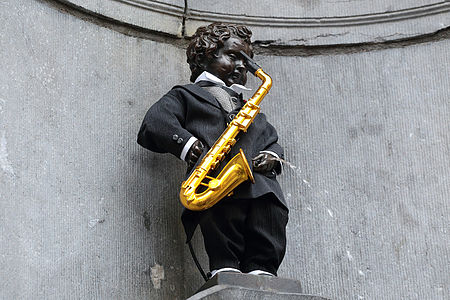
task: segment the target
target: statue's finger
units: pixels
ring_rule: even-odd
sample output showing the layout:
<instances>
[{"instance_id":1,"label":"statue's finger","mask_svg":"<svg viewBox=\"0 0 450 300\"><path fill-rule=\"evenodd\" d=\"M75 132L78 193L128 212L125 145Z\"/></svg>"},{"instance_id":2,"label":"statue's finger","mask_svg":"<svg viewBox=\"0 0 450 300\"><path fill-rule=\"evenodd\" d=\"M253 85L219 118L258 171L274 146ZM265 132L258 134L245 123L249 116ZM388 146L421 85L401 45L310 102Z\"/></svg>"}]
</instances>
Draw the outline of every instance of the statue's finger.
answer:
<instances>
[{"instance_id":1,"label":"statue's finger","mask_svg":"<svg viewBox=\"0 0 450 300\"><path fill-rule=\"evenodd\" d=\"M255 161L260 160L265 156L263 155L265 154L261 153L259 154L251 160Z\"/></svg>"}]
</instances>

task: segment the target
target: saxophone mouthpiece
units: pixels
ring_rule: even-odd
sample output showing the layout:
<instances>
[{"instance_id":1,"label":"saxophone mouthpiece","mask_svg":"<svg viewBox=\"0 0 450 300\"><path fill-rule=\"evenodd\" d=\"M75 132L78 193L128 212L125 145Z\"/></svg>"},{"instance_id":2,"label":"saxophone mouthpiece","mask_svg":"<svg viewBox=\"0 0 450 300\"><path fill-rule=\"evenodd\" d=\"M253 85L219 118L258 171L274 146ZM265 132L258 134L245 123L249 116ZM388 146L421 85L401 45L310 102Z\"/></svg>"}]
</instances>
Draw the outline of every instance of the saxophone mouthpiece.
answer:
<instances>
[{"instance_id":1,"label":"saxophone mouthpiece","mask_svg":"<svg viewBox=\"0 0 450 300\"><path fill-rule=\"evenodd\" d=\"M240 51L241 55L245 58L245 64L247 68L252 74L256 76L255 74L257 70L261 68L258 64L243 51L242 50Z\"/></svg>"}]
</instances>

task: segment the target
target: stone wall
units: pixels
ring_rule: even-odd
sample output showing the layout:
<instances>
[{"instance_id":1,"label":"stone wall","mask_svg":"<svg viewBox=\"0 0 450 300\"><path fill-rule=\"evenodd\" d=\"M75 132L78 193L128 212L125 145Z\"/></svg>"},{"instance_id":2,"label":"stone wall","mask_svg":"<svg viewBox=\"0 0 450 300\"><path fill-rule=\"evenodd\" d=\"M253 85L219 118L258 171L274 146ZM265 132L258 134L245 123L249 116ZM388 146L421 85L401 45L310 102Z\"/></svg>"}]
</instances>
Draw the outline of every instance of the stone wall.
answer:
<instances>
[{"instance_id":1,"label":"stone wall","mask_svg":"<svg viewBox=\"0 0 450 300\"><path fill-rule=\"evenodd\" d=\"M291 209L286 257L280 269L279 276L301 280L306 293L317 294L335 299L445 299L450 292L448 276L449 251L450 137L450 108L449 1L398 1L282 1L276 6L268 2L241 2L230 8L217 1L171 1L162 2L129 0L17 1L0 1L0 62L0 202L1 214L0 299L21 299L183 299L192 294L203 282L185 246L177 195L185 164L168 155L149 153L136 144L136 134L146 109L174 85L188 82L189 70L185 60L186 39L198 25L215 20L240 21L249 25L255 32L257 60L274 79L274 87L261 106L277 129L291 167L286 167L280 180ZM200 234L196 235L194 244L206 269ZM259 83L252 78L248 86L257 87Z\"/></svg>"}]
</instances>

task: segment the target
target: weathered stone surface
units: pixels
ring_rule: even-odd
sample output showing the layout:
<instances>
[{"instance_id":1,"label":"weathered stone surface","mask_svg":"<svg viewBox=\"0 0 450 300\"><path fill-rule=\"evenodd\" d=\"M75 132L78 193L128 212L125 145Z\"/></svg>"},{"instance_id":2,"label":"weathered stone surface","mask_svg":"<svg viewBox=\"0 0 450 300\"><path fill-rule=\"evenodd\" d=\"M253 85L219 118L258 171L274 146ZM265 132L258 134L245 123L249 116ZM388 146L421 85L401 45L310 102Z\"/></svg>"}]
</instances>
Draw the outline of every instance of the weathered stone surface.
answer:
<instances>
[{"instance_id":1,"label":"weathered stone surface","mask_svg":"<svg viewBox=\"0 0 450 300\"><path fill-rule=\"evenodd\" d=\"M286 299L310 300L327 300L325 298L318 296L302 294L300 282L294 280L276 277L257 276L245 274L233 273L219 273L202 286L196 294L187 299L190 300L211 299L276 299L282 300Z\"/></svg>"},{"instance_id":2,"label":"weathered stone surface","mask_svg":"<svg viewBox=\"0 0 450 300\"><path fill-rule=\"evenodd\" d=\"M195 292L203 283L188 253L179 219L178 190L185 165L170 156L148 153L135 144L136 133L147 108L174 85L188 82L189 72L183 49L123 35L56 10L43 1L0 1L0 56L0 279L0 299L184 299ZM296 169L286 168L280 179L291 209L288 227L288 250L278 276L300 280L306 294L318 294L333 299L445 299L450 292L448 277L450 194L449 156L450 134L450 76L450 39L404 47L347 54L300 57L256 56L257 60L274 79L273 89L262 103L262 108L277 129L288 160ZM207 263L198 233L194 243L205 268ZM253 79L248 85L255 87L259 84Z\"/></svg>"},{"instance_id":3,"label":"weathered stone surface","mask_svg":"<svg viewBox=\"0 0 450 300\"><path fill-rule=\"evenodd\" d=\"M283 0L274 5L272 1L238 1L230 3L229 1L185 1L168 0L164 1L140 0L113 1L95 0L54 0L64 3L69 3L88 11L125 23L160 32L178 36L191 36L199 26L214 22L242 23L251 26L254 32L254 39L266 45L288 46L307 45L324 45L368 43L398 40L434 33L439 30L450 26L450 1L428 0L377 1L363 0L335 1L307 1Z\"/></svg>"},{"instance_id":4,"label":"weathered stone surface","mask_svg":"<svg viewBox=\"0 0 450 300\"><path fill-rule=\"evenodd\" d=\"M154 1L148 0L144 1L136 0L117 1L113 0L55 0L62 3L67 3L99 15L107 17L128 24L138 26L143 28L178 36L182 36L182 29L184 9L184 0L174 0Z\"/></svg>"},{"instance_id":5,"label":"weathered stone surface","mask_svg":"<svg viewBox=\"0 0 450 300\"><path fill-rule=\"evenodd\" d=\"M224 300L235 299L258 300L329 300L319 296L294 293L285 293L265 291L255 290L236 287L226 287L216 286L201 292L187 299L190 300Z\"/></svg>"},{"instance_id":6,"label":"weathered stone surface","mask_svg":"<svg viewBox=\"0 0 450 300\"><path fill-rule=\"evenodd\" d=\"M415 7L421 7L443 2L438 0L400 0L396 1L386 0L380 0L375 2L370 0L350 0L344 1L334 0L307 0L303 1L289 0L283 0L277 1L277 5L273 5L271 1L258 0L246 1L241 1L231 4L229 2L218 0L188 0L188 5L189 9L213 12L218 14L239 15L243 17L250 16L263 16L267 17L282 16L288 18L308 18L315 17L319 18L336 17L343 17L359 15L371 15L409 9Z\"/></svg>"},{"instance_id":7,"label":"weathered stone surface","mask_svg":"<svg viewBox=\"0 0 450 300\"><path fill-rule=\"evenodd\" d=\"M450 258L449 233L450 158L449 154L450 136L450 78L447 73L450 68L450 40L440 42L348 55L320 56L308 58L256 57L274 79L273 89L263 104L263 110L270 112L270 119L275 125L286 149L286 159L298 168L291 170L287 167L281 179L291 209L290 222L288 226L289 246L280 276L301 280L305 292L325 295L335 299L444 299L450 288L446 269Z\"/></svg>"},{"instance_id":8,"label":"weathered stone surface","mask_svg":"<svg viewBox=\"0 0 450 300\"><path fill-rule=\"evenodd\" d=\"M302 291L300 282L295 280L276 277L260 276L246 274L236 273L229 273L225 272L216 274L213 278L209 279L198 291L199 292L210 288L217 285L224 286L233 286L245 288L258 290L280 292L301 293Z\"/></svg>"},{"instance_id":9,"label":"weathered stone surface","mask_svg":"<svg viewBox=\"0 0 450 300\"><path fill-rule=\"evenodd\" d=\"M166 156L156 156L140 148L136 142L136 135L147 108L175 84L188 81L188 68L184 67L185 51L172 46L129 37L63 13L39 1L24 1L9 0L0 2L0 55L0 184L0 299L183 299L183 247L183 232L179 222L180 207L170 191L175 191L183 174L184 164Z\"/></svg>"},{"instance_id":10,"label":"weathered stone surface","mask_svg":"<svg viewBox=\"0 0 450 300\"><path fill-rule=\"evenodd\" d=\"M243 23L251 26L254 33L254 39L264 44L271 45L295 46L300 45L322 45L345 44L391 41L429 34L450 26L450 2L413 0L405 1L372 1L368 0L332 1L302 1L290 0L278 1L275 6L272 1L241 1L228 6L228 2L215 1L213 6L210 1L197 1L188 1L188 18L186 22L186 35L192 35L199 26L215 21L238 23Z\"/></svg>"}]
</instances>

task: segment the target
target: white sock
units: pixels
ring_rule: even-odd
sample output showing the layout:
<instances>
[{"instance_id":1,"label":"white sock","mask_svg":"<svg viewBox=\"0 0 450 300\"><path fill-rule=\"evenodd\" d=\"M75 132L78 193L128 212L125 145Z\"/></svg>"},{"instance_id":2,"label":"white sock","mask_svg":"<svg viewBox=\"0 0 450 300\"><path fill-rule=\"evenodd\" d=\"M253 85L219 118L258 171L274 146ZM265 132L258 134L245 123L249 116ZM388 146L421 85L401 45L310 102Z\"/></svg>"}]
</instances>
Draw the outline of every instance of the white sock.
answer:
<instances>
[{"instance_id":1,"label":"white sock","mask_svg":"<svg viewBox=\"0 0 450 300\"><path fill-rule=\"evenodd\" d=\"M250 272L248 272L248 274L255 275L265 275L273 277L276 275L273 274L265 271L259 270L254 270Z\"/></svg>"},{"instance_id":2,"label":"white sock","mask_svg":"<svg viewBox=\"0 0 450 300\"><path fill-rule=\"evenodd\" d=\"M239 270L234 268L228 267L224 267L226 268L223 268L211 271L211 278L215 276L217 273L222 272L232 272L243 273Z\"/></svg>"}]
</instances>

